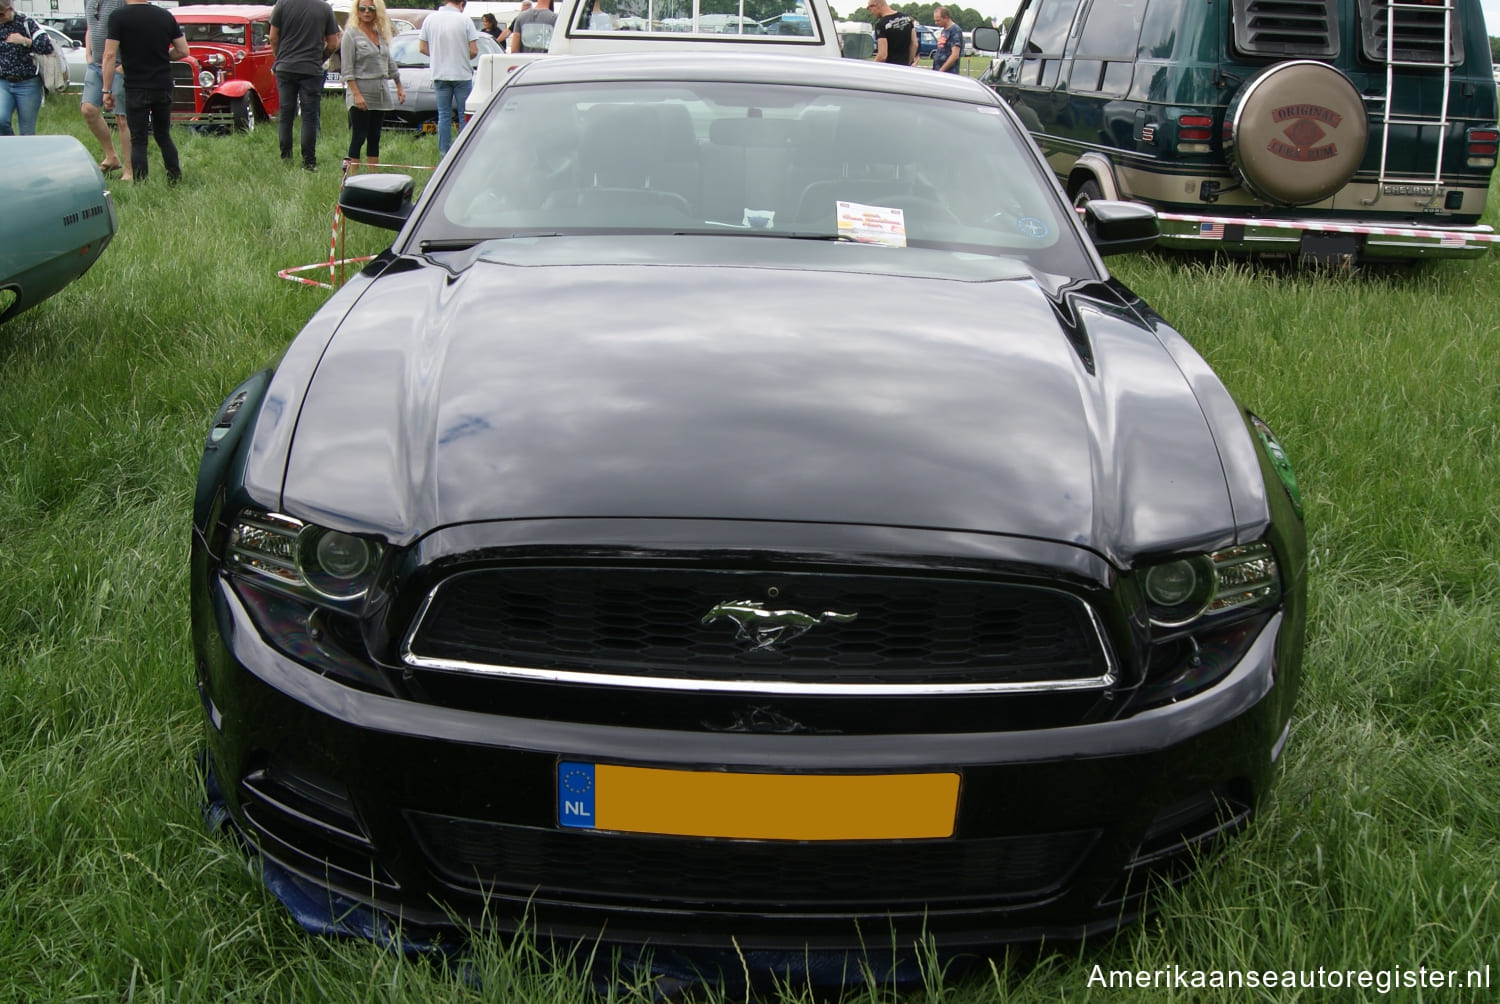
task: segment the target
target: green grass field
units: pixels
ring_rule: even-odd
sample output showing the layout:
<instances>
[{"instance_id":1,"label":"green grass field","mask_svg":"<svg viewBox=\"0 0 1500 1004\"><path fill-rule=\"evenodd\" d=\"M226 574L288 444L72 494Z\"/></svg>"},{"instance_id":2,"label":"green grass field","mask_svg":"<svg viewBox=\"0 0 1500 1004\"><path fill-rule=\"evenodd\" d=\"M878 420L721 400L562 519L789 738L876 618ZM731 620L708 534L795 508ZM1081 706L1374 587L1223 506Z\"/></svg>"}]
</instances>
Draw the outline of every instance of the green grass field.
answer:
<instances>
[{"instance_id":1,"label":"green grass field","mask_svg":"<svg viewBox=\"0 0 1500 1004\"><path fill-rule=\"evenodd\" d=\"M327 105L318 175L283 167L271 127L233 138L178 133L186 179L169 190L154 155L151 183L116 187L121 231L95 269L59 296L0 328L0 999L20 1001L579 1001L589 996L584 982L524 944L482 941L461 972L359 942L336 942L302 934L236 848L204 831L195 765L201 734L188 634L187 561L191 496L199 449L214 407L245 374L275 358L327 294L276 279L276 270L326 259L344 135L341 106ZM1087 943L1014 950L962 976L933 972L921 988L851 990L849 1001L1496 999L1497 989L1238 990L1160 989L1126 994L1099 984L1110 970L1402 971L1488 969L1500 988L1500 437L1500 258L1340 277L1150 256L1111 260L1114 270L1190 337L1236 394L1276 428L1304 487L1313 571L1306 683L1280 781L1248 834L1143 923ZM434 164L434 140L389 136L385 161ZM44 108L41 131L84 135L73 102ZM349 254L378 251L387 234L351 225ZM610 999L648 999L643 987L625 986ZM791 987L784 1000L813 999Z\"/></svg>"}]
</instances>

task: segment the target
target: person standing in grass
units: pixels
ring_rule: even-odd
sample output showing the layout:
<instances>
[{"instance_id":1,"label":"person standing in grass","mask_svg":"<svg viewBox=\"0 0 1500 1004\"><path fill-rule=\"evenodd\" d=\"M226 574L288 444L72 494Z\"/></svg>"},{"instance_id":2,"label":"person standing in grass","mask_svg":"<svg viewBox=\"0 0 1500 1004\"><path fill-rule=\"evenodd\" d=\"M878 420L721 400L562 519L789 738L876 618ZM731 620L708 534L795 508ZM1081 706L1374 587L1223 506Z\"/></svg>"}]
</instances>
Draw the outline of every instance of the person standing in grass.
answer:
<instances>
[{"instance_id":1,"label":"person standing in grass","mask_svg":"<svg viewBox=\"0 0 1500 1004\"><path fill-rule=\"evenodd\" d=\"M21 135L34 135L43 94L43 82L31 53L49 54L55 51L50 38L33 20L14 11L13 0L0 0L0 136ZM17 120L18 133L12 131L12 118Z\"/></svg>"},{"instance_id":2,"label":"person standing in grass","mask_svg":"<svg viewBox=\"0 0 1500 1004\"><path fill-rule=\"evenodd\" d=\"M875 60L901 66L914 66L918 60L919 44L915 19L893 9L886 0L867 0L866 9L875 18L874 25L877 47Z\"/></svg>"},{"instance_id":3,"label":"person standing in grass","mask_svg":"<svg viewBox=\"0 0 1500 1004\"><path fill-rule=\"evenodd\" d=\"M934 20L939 30L938 46L933 55L933 69L941 72L960 73L959 65L964 46L962 29L952 19L948 8L940 6L934 9Z\"/></svg>"},{"instance_id":4,"label":"person standing in grass","mask_svg":"<svg viewBox=\"0 0 1500 1004\"><path fill-rule=\"evenodd\" d=\"M128 152L132 140L127 117L120 114L113 116L119 135L119 145L117 149L109 123L105 121L102 111L103 76L102 67L103 50L107 40L107 27L110 16L124 4L124 0L88 0L86 7L85 52L88 60L80 103L80 111L87 127L101 145L104 157L99 164L101 171L107 175L124 167L123 180L132 181ZM116 107L122 106L125 98L124 75L116 65L113 90ZM127 155L122 158L119 151L125 151Z\"/></svg>"},{"instance_id":5,"label":"person standing in grass","mask_svg":"<svg viewBox=\"0 0 1500 1004\"><path fill-rule=\"evenodd\" d=\"M523 6L522 10L512 19L509 52L539 52L546 51L550 37L550 29L555 26L556 14L553 10L551 0L538 0L534 7ZM529 33L524 30L527 25L538 25Z\"/></svg>"},{"instance_id":6,"label":"person standing in grass","mask_svg":"<svg viewBox=\"0 0 1500 1004\"><path fill-rule=\"evenodd\" d=\"M182 178L178 152L170 135L173 82L170 62L188 58L189 48L180 25L169 12L144 0L129 0L110 15L107 25L107 38L102 55L102 99L106 110L115 111L114 80L118 65L125 73L126 117L129 125L132 181L139 183L147 180L148 130L161 152L169 185L177 183Z\"/></svg>"},{"instance_id":7,"label":"person standing in grass","mask_svg":"<svg viewBox=\"0 0 1500 1004\"><path fill-rule=\"evenodd\" d=\"M367 163L371 166L378 164L380 137L385 113L405 101L405 92L390 47L392 28L383 0L358 0L355 22L345 29L340 44L340 63L346 88L346 105L349 117L350 137L347 159L351 168L358 164L361 147L365 148ZM396 103L390 102L386 88L387 81L394 81Z\"/></svg>"},{"instance_id":8,"label":"person standing in grass","mask_svg":"<svg viewBox=\"0 0 1500 1004\"><path fill-rule=\"evenodd\" d=\"M452 144L454 122L462 130L466 103L472 88L473 70L471 61L477 56L479 34L472 21L464 14L465 0L450 0L424 21L420 31L419 50L430 57L433 86L437 107L438 154L441 158Z\"/></svg>"},{"instance_id":9,"label":"person standing in grass","mask_svg":"<svg viewBox=\"0 0 1500 1004\"><path fill-rule=\"evenodd\" d=\"M319 131L321 102L324 84L324 62L339 46L339 29L333 12L326 0L276 0L270 19L269 42L275 57L273 68L279 97L278 134L281 159L291 161L293 145L293 122L301 109L300 150L304 170L316 171L316 142Z\"/></svg>"}]
</instances>

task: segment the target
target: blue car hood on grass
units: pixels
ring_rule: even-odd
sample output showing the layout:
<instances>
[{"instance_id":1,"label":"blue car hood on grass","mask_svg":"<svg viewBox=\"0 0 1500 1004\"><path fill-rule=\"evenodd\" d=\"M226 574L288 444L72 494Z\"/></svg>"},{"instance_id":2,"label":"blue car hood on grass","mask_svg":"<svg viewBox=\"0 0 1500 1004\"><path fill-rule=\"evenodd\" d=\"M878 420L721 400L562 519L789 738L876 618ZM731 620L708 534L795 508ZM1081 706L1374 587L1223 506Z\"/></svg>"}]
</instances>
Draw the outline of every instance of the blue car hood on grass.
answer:
<instances>
[{"instance_id":1,"label":"blue car hood on grass","mask_svg":"<svg viewBox=\"0 0 1500 1004\"><path fill-rule=\"evenodd\" d=\"M590 256L480 259L455 275L434 266L392 270L369 284L330 339L302 404L285 469L283 501L288 511L347 529L374 531L404 543L433 527L482 520L569 517L736 519L861 523L993 532L1076 543L1115 557L1233 533L1234 517L1214 437L1186 378L1143 321L1097 285L1098 296L1067 297L1076 324L1069 338L1053 300L1012 265L901 276L863 265L872 249L816 244L821 267L764 267L641 256L629 264L593 264ZM908 250L886 261L937 262Z\"/></svg>"}]
</instances>

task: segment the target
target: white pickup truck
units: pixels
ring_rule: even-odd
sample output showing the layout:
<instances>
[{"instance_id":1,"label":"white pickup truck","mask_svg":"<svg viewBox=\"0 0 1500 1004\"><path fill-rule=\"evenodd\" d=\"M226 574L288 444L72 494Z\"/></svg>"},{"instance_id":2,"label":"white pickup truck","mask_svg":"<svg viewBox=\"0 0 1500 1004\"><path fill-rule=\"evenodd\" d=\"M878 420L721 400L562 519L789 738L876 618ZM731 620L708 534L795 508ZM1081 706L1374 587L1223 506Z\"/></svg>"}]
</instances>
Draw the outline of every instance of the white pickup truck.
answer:
<instances>
[{"instance_id":1,"label":"white pickup truck","mask_svg":"<svg viewBox=\"0 0 1500 1004\"><path fill-rule=\"evenodd\" d=\"M536 24L524 26L521 37L526 51L480 57L466 111L470 116L479 112L510 75L527 62L552 56L649 51L723 51L724 45L751 45L777 52L836 58L842 56L840 38L827 0L783 0L784 12L759 21L747 15L744 0L558 0L553 6L557 21L550 29Z\"/></svg>"}]
</instances>

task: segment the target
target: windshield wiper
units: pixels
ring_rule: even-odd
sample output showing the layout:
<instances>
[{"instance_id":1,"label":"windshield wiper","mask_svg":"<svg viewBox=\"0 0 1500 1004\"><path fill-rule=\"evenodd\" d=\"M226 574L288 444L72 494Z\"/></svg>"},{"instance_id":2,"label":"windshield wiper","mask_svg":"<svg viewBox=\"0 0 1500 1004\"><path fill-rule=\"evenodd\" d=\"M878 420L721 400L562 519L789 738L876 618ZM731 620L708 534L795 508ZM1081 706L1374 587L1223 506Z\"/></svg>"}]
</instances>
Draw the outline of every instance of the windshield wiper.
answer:
<instances>
[{"instance_id":1,"label":"windshield wiper","mask_svg":"<svg viewBox=\"0 0 1500 1004\"><path fill-rule=\"evenodd\" d=\"M673 231L673 236L743 236L818 241L859 243L855 239L846 235L789 231L782 231L764 228L752 228L729 224L719 224L725 229L690 229Z\"/></svg>"}]
</instances>

